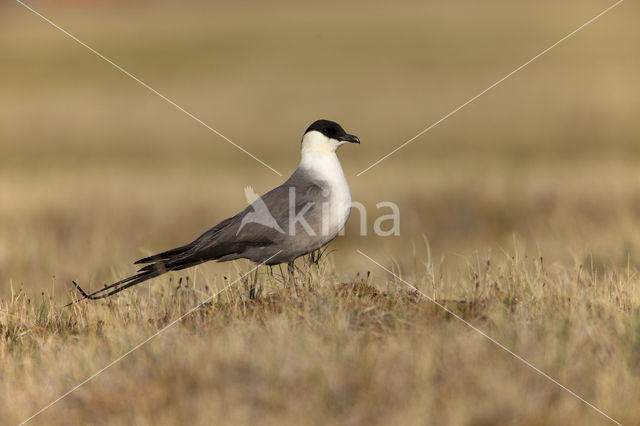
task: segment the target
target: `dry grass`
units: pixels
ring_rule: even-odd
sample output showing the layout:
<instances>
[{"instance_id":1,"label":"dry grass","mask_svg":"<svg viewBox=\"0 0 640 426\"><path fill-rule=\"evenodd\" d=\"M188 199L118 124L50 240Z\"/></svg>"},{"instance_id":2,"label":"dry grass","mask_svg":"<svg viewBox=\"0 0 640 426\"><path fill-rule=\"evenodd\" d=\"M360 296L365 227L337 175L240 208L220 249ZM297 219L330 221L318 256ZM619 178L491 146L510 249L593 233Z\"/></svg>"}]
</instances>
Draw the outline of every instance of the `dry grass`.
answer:
<instances>
[{"instance_id":1,"label":"dry grass","mask_svg":"<svg viewBox=\"0 0 640 426\"><path fill-rule=\"evenodd\" d=\"M253 301L243 280L43 413L35 423L56 424L100 423L105 424L245 423L286 424L386 424L393 422L416 424L603 424L605 419L400 282L384 278L340 284L325 261L305 272L297 300L266 272L259 276L262 291ZM638 404L640 301L640 277L635 270L592 272L585 268L546 267L542 260L506 257L480 261L479 269L469 266L466 277L436 278L431 272L418 279L418 286L453 311L625 424L633 424L640 414ZM143 289L100 303L80 303L67 310L45 298L29 300L21 293L2 303L0 311L2 363L6 366L0 382L3 396L0 407L5 422L17 423L172 321L215 291L207 285L177 285L166 280L149 290ZM428 272L439 268L428 264Z\"/></svg>"},{"instance_id":2,"label":"dry grass","mask_svg":"<svg viewBox=\"0 0 640 426\"><path fill-rule=\"evenodd\" d=\"M306 276L298 300L266 274L260 275L261 296L253 301L241 282L33 420L33 424L134 424L216 423L603 424L607 420L357 254L357 248L387 266L626 425L640 419L640 178L637 118L640 108L638 4L628 1L363 176L355 174L608 6L604 1L458 2L405 0L401 4L266 2L126 2L72 5L48 1L34 3L39 10L285 174L296 166L299 134L314 118L333 118L362 139L362 145L341 150L340 155L355 200L367 205L369 237L358 236L358 213L351 216L346 235L332 243L332 254ZM165 276L110 301L64 308L72 278L94 288L133 272L132 259L183 243L246 205L242 189L251 184L261 194L282 180L11 2L0 3L0 373L0 421L18 423L252 267L243 262L205 265L182 275ZM382 238L370 235L378 201L395 201L401 209L401 236Z\"/></svg>"}]
</instances>

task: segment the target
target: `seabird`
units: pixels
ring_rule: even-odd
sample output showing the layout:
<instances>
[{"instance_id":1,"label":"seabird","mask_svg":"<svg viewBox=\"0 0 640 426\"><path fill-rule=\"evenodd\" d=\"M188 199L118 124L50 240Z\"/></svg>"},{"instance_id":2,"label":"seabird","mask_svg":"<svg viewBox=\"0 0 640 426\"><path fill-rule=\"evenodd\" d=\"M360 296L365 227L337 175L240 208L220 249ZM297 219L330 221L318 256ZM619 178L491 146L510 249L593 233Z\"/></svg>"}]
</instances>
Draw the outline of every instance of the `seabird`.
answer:
<instances>
[{"instance_id":1,"label":"seabird","mask_svg":"<svg viewBox=\"0 0 640 426\"><path fill-rule=\"evenodd\" d=\"M350 214L351 200L350 189L336 153L339 147L347 143L360 143L359 137L347 133L338 123L327 120L317 120L307 128L302 137L300 163L291 176L281 185L254 200L248 207L234 216L224 220L205 232L191 243L138 260L134 263L143 265L136 274L88 294L74 281L75 286L84 298L95 300L110 296L128 288L170 271L182 270L212 260L220 262L246 258L258 264L273 265L287 263L290 276L293 280L294 259L316 250L332 241L343 228Z\"/></svg>"}]
</instances>

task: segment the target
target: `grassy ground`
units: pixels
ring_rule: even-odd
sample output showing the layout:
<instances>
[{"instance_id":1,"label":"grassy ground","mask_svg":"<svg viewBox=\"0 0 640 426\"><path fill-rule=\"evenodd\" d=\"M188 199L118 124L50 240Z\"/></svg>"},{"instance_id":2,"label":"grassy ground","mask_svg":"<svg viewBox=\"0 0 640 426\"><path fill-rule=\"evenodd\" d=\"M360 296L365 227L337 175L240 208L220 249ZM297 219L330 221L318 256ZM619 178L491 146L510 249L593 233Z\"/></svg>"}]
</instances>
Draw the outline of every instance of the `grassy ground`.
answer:
<instances>
[{"instance_id":1,"label":"grassy ground","mask_svg":"<svg viewBox=\"0 0 640 426\"><path fill-rule=\"evenodd\" d=\"M300 260L306 283L295 300L279 280L260 271L260 296L252 301L242 281L34 419L33 424L225 422L248 423L350 423L509 424L607 423L605 418L441 310L356 252L362 250L624 424L637 424L640 389L640 161L638 115L640 108L638 5L627 1L361 177L357 173L610 5L603 1L545 1L528 4L495 0L487 2L326 3L301 5L295 2L124 2L96 4L40 1L34 7L286 175L297 165L300 133L317 117L335 119L361 138L363 145L343 148L339 154L355 200L367 206L367 236L359 235L360 217L354 211L345 235L332 243L330 256L309 271ZM0 417L3 423L18 423L253 267L243 262L207 265L153 281L108 302L61 308L70 298L71 279L93 288L132 273L134 259L184 243L246 205L242 190L250 184L261 194L283 180L52 28L14 2L0 4ZM375 207L381 201L394 201L401 210L401 236L379 237L372 233L374 219L389 212Z\"/></svg>"},{"instance_id":2,"label":"grassy ground","mask_svg":"<svg viewBox=\"0 0 640 426\"><path fill-rule=\"evenodd\" d=\"M249 282L242 280L40 415L35 423L172 424L178 423L355 424L369 423L450 424L607 424L605 418L504 351L394 277L365 278L349 283L339 283L326 260L300 274L305 282L295 299L280 282L279 273L258 275L258 298L249 299ZM640 328L640 278L635 270L611 270L603 275L590 268L547 267L542 259L526 259L516 255L477 259L477 264L469 265L467 277L448 278L433 274L438 268L429 263L417 284L422 292L435 296L439 302L626 425L638 420ZM3 338L0 348L3 365L1 411L6 422L17 423L167 325L231 280L215 283L161 280L147 290L128 293L105 302L75 305L65 311L45 297L28 300L22 293L3 302L0 311Z\"/></svg>"}]
</instances>

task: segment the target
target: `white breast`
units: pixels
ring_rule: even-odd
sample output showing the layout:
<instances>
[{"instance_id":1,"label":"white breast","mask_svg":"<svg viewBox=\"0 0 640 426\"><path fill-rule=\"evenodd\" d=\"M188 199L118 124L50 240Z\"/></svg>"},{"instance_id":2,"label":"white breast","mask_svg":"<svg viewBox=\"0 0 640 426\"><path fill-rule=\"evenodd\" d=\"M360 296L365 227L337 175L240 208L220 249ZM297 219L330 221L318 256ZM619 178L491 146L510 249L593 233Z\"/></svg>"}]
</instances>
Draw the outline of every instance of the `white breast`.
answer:
<instances>
[{"instance_id":1,"label":"white breast","mask_svg":"<svg viewBox=\"0 0 640 426\"><path fill-rule=\"evenodd\" d=\"M327 205L323 206L323 221L321 234L329 240L333 238L344 227L349 216L352 202L350 189L339 161L335 152L319 151L314 150L306 152L303 149L301 161L299 167L304 168L315 178L326 183L329 194L329 199Z\"/></svg>"}]
</instances>

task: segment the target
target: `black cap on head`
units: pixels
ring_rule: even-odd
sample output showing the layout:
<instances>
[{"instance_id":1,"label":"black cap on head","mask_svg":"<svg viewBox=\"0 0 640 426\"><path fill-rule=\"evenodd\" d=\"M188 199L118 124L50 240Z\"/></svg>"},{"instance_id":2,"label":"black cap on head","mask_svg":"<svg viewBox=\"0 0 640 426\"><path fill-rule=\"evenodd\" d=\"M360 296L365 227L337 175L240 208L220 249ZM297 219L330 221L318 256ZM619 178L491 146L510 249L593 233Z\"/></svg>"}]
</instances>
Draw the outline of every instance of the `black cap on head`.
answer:
<instances>
[{"instance_id":1,"label":"black cap on head","mask_svg":"<svg viewBox=\"0 0 640 426\"><path fill-rule=\"evenodd\" d=\"M305 132L305 134L311 131L317 131L321 133L329 138L335 139L341 141L349 142L360 143L359 139L355 135L351 135L345 132L345 131L338 123L328 120L322 119L316 121L309 126Z\"/></svg>"}]
</instances>

